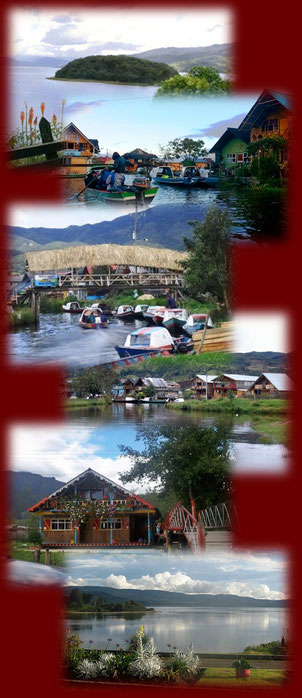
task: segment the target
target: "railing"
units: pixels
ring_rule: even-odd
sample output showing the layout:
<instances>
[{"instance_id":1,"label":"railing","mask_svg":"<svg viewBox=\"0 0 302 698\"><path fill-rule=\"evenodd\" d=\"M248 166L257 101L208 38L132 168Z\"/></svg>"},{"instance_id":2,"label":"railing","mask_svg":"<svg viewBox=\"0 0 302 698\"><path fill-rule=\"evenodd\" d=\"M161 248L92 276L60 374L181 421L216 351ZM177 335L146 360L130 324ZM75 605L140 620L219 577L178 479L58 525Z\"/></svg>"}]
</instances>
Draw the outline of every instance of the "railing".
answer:
<instances>
[{"instance_id":1,"label":"railing","mask_svg":"<svg viewBox=\"0 0 302 698\"><path fill-rule=\"evenodd\" d=\"M92 274L80 275L67 273L58 275L58 287L64 287L95 286L103 288L108 288L115 285L132 287L143 286L183 286L183 275L180 273L166 272L162 273L146 272L141 273L119 274Z\"/></svg>"},{"instance_id":2,"label":"railing","mask_svg":"<svg viewBox=\"0 0 302 698\"><path fill-rule=\"evenodd\" d=\"M201 516L203 524L206 529L232 529L237 519L236 511L234 506L232 502L225 502L220 504L210 507L201 511Z\"/></svg>"}]
</instances>

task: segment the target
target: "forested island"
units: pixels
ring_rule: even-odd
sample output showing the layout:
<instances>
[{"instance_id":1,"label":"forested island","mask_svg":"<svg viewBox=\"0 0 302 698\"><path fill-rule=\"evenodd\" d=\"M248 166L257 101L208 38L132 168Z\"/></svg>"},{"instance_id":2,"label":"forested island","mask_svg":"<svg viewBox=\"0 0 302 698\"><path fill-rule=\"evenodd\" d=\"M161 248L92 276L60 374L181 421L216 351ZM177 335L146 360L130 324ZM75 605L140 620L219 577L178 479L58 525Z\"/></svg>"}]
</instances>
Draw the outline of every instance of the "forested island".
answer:
<instances>
[{"instance_id":1,"label":"forested island","mask_svg":"<svg viewBox=\"0 0 302 698\"><path fill-rule=\"evenodd\" d=\"M137 58L124 55L113 56L113 55L100 56L96 55L73 60L58 70L56 71L54 79L71 80L81 80L105 82L147 85L159 85L162 81L174 76L178 75L178 71L166 64Z\"/></svg>"},{"instance_id":2,"label":"forested island","mask_svg":"<svg viewBox=\"0 0 302 698\"><path fill-rule=\"evenodd\" d=\"M95 588L91 592L86 590L82 591L77 588L73 588L67 596L67 611L72 612L117 613L121 612L138 613L154 612L154 608L148 608L141 603L130 599L118 599L111 602L102 596L95 593Z\"/></svg>"}]
</instances>

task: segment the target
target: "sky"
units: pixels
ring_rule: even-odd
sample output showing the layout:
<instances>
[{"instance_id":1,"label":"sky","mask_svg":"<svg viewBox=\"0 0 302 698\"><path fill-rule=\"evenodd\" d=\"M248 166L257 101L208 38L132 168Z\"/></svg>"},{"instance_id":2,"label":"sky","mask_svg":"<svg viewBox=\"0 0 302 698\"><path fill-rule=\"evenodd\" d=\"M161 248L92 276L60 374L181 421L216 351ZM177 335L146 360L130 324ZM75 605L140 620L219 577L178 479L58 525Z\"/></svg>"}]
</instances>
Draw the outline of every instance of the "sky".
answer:
<instances>
[{"instance_id":1,"label":"sky","mask_svg":"<svg viewBox=\"0 0 302 698\"><path fill-rule=\"evenodd\" d=\"M272 351L277 352L287 352L291 351L291 341L290 334L289 319L286 313L256 311L258 312L240 313L235 313L233 318L235 323L235 329L234 352L244 352L242 353L255 351L260 352Z\"/></svg>"},{"instance_id":2,"label":"sky","mask_svg":"<svg viewBox=\"0 0 302 698\"><path fill-rule=\"evenodd\" d=\"M231 11L225 8L207 9L197 11L184 8L142 11L119 7L114 10L93 10L81 12L77 8L72 12L64 6L46 10L19 8L11 12L11 55L15 57L30 55L72 58L98 54L130 54L161 47L191 47L232 42Z\"/></svg>"},{"instance_id":3,"label":"sky","mask_svg":"<svg viewBox=\"0 0 302 698\"><path fill-rule=\"evenodd\" d=\"M287 564L284 556L276 553L264 553L228 551L217 551L194 557L191 553L166 555L161 551L108 551L104 550L100 553L90 551L70 553L67 558L67 584L71 586L104 586L119 589L136 589L181 592L187 594L231 594L266 599L284 599L287 593Z\"/></svg>"}]
</instances>

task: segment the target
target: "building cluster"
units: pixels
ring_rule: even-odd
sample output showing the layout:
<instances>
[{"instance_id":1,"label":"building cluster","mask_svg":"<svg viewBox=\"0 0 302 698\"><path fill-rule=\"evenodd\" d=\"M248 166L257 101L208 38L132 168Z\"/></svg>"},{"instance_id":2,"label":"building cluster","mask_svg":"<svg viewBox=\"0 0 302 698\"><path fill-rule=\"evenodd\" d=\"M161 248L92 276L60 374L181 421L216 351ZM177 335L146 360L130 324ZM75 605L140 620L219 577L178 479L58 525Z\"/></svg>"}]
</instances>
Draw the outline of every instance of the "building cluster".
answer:
<instances>
[{"instance_id":1,"label":"building cluster","mask_svg":"<svg viewBox=\"0 0 302 698\"><path fill-rule=\"evenodd\" d=\"M290 378L284 373L263 373L259 376L255 376L238 374L229 374L211 375L207 374L201 375L196 375L190 383L190 389L195 399L208 398L235 397L258 398L287 398L292 392L294 387Z\"/></svg>"},{"instance_id":2,"label":"building cluster","mask_svg":"<svg viewBox=\"0 0 302 698\"><path fill-rule=\"evenodd\" d=\"M150 393L153 400L173 400L183 396L180 384L176 382L168 381L162 378L158 378L148 377L144 378L140 377L129 376L121 379L112 389L112 396L114 401L124 400L130 397L134 398L145 391Z\"/></svg>"}]
</instances>

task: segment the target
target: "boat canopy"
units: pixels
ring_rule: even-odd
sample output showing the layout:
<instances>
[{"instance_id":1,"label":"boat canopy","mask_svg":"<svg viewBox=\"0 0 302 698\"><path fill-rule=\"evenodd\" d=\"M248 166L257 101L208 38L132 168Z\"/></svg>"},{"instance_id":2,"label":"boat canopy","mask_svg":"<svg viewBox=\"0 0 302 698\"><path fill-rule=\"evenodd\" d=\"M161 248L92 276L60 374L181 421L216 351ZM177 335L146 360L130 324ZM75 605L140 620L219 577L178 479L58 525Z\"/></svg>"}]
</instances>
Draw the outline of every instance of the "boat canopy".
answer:
<instances>
[{"instance_id":1,"label":"boat canopy","mask_svg":"<svg viewBox=\"0 0 302 698\"><path fill-rule=\"evenodd\" d=\"M188 327L189 326L193 326L195 324L203 322L206 320L207 316L205 313L196 313L189 315L187 322ZM213 323L211 318L209 315L207 321L207 326L209 327L213 327Z\"/></svg>"},{"instance_id":2,"label":"boat canopy","mask_svg":"<svg viewBox=\"0 0 302 698\"><path fill-rule=\"evenodd\" d=\"M160 166L156 167L151 170L150 175L152 178L159 177L170 177L174 178L174 174L170 166Z\"/></svg>"},{"instance_id":3,"label":"boat canopy","mask_svg":"<svg viewBox=\"0 0 302 698\"><path fill-rule=\"evenodd\" d=\"M173 309L166 309L164 315L164 321L168 320L168 319L176 317L181 319L183 320L187 320L188 316L187 310L179 308L175 308Z\"/></svg>"},{"instance_id":4,"label":"boat canopy","mask_svg":"<svg viewBox=\"0 0 302 698\"><path fill-rule=\"evenodd\" d=\"M130 305L120 305L117 310L117 314L122 314L126 312L131 311L133 312L133 307Z\"/></svg>"},{"instance_id":5,"label":"boat canopy","mask_svg":"<svg viewBox=\"0 0 302 698\"><path fill-rule=\"evenodd\" d=\"M101 317L103 314L102 310L98 308L86 307L83 311L83 312L80 318L79 322L85 322L85 318L89 315L91 316L92 315L96 317L94 318L101 318Z\"/></svg>"},{"instance_id":6,"label":"boat canopy","mask_svg":"<svg viewBox=\"0 0 302 698\"><path fill-rule=\"evenodd\" d=\"M138 304L137 306L136 304L134 311L135 313L145 311L143 310L147 310L148 306L148 304Z\"/></svg>"},{"instance_id":7,"label":"boat canopy","mask_svg":"<svg viewBox=\"0 0 302 698\"><path fill-rule=\"evenodd\" d=\"M167 309L163 306L148 306L146 312L149 314L155 314L160 311L164 311Z\"/></svg>"},{"instance_id":8,"label":"boat canopy","mask_svg":"<svg viewBox=\"0 0 302 698\"><path fill-rule=\"evenodd\" d=\"M63 304L63 308L67 310L76 309L80 308L80 306L78 302L76 301L72 301L70 302L69 302L64 305Z\"/></svg>"},{"instance_id":9,"label":"boat canopy","mask_svg":"<svg viewBox=\"0 0 302 698\"><path fill-rule=\"evenodd\" d=\"M127 337L124 346L129 347L138 346L154 348L159 348L173 345L173 339L167 329L160 327L155 327L153 328L142 328L130 333Z\"/></svg>"}]
</instances>

